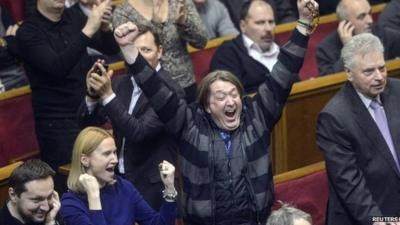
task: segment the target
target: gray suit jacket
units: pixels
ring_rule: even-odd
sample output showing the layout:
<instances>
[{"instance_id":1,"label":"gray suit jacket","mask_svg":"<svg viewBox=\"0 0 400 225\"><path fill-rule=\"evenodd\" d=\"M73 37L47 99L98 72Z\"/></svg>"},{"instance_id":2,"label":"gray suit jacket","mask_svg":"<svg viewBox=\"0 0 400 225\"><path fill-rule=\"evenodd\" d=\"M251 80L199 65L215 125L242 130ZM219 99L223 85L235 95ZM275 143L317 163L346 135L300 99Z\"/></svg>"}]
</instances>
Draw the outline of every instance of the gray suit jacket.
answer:
<instances>
[{"instance_id":1,"label":"gray suit jacket","mask_svg":"<svg viewBox=\"0 0 400 225\"><path fill-rule=\"evenodd\" d=\"M400 216L400 173L396 168L394 160L386 143L375 122L353 87L350 83L346 83L342 89L336 94L319 114L317 128L317 142L325 157L330 188L326 225L361 225L372 224L371 216ZM386 88L381 95L393 141L398 156L400 152L400 80L394 79L389 79Z\"/></svg>"}]
</instances>

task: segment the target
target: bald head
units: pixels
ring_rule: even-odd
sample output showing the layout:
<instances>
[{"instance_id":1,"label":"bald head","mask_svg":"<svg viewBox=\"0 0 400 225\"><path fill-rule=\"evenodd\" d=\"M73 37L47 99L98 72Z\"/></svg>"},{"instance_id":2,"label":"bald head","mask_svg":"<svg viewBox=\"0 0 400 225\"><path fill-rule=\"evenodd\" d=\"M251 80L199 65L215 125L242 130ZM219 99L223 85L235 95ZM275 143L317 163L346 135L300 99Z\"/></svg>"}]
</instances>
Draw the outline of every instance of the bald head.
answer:
<instances>
[{"instance_id":1,"label":"bald head","mask_svg":"<svg viewBox=\"0 0 400 225\"><path fill-rule=\"evenodd\" d=\"M275 22L274 15L272 8L269 4L262 0L256 0L244 3L242 7L240 24L240 28L241 32L253 41L259 46L262 51L269 51L274 40L274 30L276 26Z\"/></svg>"},{"instance_id":2,"label":"bald head","mask_svg":"<svg viewBox=\"0 0 400 225\"><path fill-rule=\"evenodd\" d=\"M371 6L367 0L341 0L338 5L336 10L336 14L339 20L346 20L350 22L354 27L354 35L366 32L371 32L372 28L373 22L371 14Z\"/></svg>"}]
</instances>

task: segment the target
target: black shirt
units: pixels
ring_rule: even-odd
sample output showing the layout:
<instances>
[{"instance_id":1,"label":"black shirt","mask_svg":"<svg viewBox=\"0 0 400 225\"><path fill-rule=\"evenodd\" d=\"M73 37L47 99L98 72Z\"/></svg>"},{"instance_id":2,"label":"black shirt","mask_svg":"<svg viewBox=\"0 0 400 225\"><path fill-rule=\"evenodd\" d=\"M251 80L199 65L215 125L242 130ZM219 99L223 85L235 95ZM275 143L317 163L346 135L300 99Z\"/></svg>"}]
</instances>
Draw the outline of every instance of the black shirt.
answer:
<instances>
[{"instance_id":1,"label":"black shirt","mask_svg":"<svg viewBox=\"0 0 400 225\"><path fill-rule=\"evenodd\" d=\"M28 18L19 29L17 33L17 40L21 56L25 64L32 91L32 99L33 107L36 119L75 119L77 110L85 94L86 87L85 82L86 74L95 61L87 54L87 46L94 48L106 54L114 54L118 52L119 48L114 39L112 32L97 32L91 39L84 35L81 31L87 20L75 7L65 10L60 21L56 22L52 22L36 10L31 17Z\"/></svg>"}]
</instances>

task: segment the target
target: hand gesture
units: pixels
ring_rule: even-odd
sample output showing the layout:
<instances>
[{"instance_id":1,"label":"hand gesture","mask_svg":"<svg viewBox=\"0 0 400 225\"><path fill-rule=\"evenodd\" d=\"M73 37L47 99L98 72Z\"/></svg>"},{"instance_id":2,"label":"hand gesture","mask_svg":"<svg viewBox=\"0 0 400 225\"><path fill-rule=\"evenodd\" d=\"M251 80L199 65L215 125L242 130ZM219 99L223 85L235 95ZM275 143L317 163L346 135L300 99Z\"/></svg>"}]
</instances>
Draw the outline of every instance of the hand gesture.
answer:
<instances>
[{"instance_id":1,"label":"hand gesture","mask_svg":"<svg viewBox=\"0 0 400 225\"><path fill-rule=\"evenodd\" d=\"M45 225L51 225L55 224L55 220L59 210L61 206L58 193L55 191L54 190L50 201L49 202L50 211L47 213L45 221Z\"/></svg>"},{"instance_id":2,"label":"hand gesture","mask_svg":"<svg viewBox=\"0 0 400 225\"><path fill-rule=\"evenodd\" d=\"M80 183L83 187L88 196L94 196L99 195L99 188L100 190L99 184L96 178L93 176L86 173L79 175L79 181Z\"/></svg>"},{"instance_id":3,"label":"hand gesture","mask_svg":"<svg viewBox=\"0 0 400 225\"><path fill-rule=\"evenodd\" d=\"M314 18L315 13L317 13L319 9L319 7L318 3L314 0L297 0L297 4L299 16L299 19L303 21L304 22L311 24Z\"/></svg>"},{"instance_id":4,"label":"hand gesture","mask_svg":"<svg viewBox=\"0 0 400 225\"><path fill-rule=\"evenodd\" d=\"M111 19L111 10L112 12L111 0L105 0L101 2L97 1L97 4L94 5L89 15L85 26L82 31L86 36L91 37L98 31L102 23L107 23L107 27Z\"/></svg>"},{"instance_id":5,"label":"hand gesture","mask_svg":"<svg viewBox=\"0 0 400 225\"><path fill-rule=\"evenodd\" d=\"M152 20L159 23L164 22L167 20L168 14L168 0L152 0L153 2L153 7Z\"/></svg>"},{"instance_id":6,"label":"hand gesture","mask_svg":"<svg viewBox=\"0 0 400 225\"><path fill-rule=\"evenodd\" d=\"M105 99L110 96L114 93L112 89L111 82L111 78L113 74L113 70L106 71L105 67L103 66L104 64L104 60L97 60L97 61L92 67L89 71L86 78L87 89L90 95L97 96L104 100ZM101 73L102 74L97 74L96 71L98 68Z\"/></svg>"},{"instance_id":7,"label":"hand gesture","mask_svg":"<svg viewBox=\"0 0 400 225\"><path fill-rule=\"evenodd\" d=\"M122 47L129 45L134 45L134 41L139 34L139 32L138 28L135 24L131 22L127 22L127 23L122 24L115 29L114 32L114 38L121 48Z\"/></svg>"},{"instance_id":8,"label":"hand gesture","mask_svg":"<svg viewBox=\"0 0 400 225\"><path fill-rule=\"evenodd\" d=\"M174 176L175 168L172 164L165 160L159 164L159 167L161 179L164 185L167 192L171 193L175 191L174 182Z\"/></svg>"},{"instance_id":9,"label":"hand gesture","mask_svg":"<svg viewBox=\"0 0 400 225\"><path fill-rule=\"evenodd\" d=\"M7 29L5 35L6 36L15 36L17 31L19 27L19 25L17 24L13 24L15 25L10 25Z\"/></svg>"},{"instance_id":10,"label":"hand gesture","mask_svg":"<svg viewBox=\"0 0 400 225\"><path fill-rule=\"evenodd\" d=\"M176 20L177 24L182 25L185 23L186 19L186 3L185 1L187 0L178 0L177 3L177 15Z\"/></svg>"},{"instance_id":11,"label":"hand gesture","mask_svg":"<svg viewBox=\"0 0 400 225\"><path fill-rule=\"evenodd\" d=\"M339 22L338 29L337 28L338 33L343 45L344 45L351 40L350 39L353 37L353 32L355 28L353 24L349 21L345 20L343 20Z\"/></svg>"}]
</instances>

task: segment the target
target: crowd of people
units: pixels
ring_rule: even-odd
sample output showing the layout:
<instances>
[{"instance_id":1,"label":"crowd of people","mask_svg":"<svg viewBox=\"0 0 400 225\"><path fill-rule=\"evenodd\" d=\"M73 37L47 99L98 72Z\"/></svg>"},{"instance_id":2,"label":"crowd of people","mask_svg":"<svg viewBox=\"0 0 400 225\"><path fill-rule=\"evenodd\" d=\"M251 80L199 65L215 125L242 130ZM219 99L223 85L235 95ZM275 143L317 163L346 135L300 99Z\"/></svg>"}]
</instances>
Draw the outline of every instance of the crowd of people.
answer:
<instances>
[{"instance_id":1,"label":"crowd of people","mask_svg":"<svg viewBox=\"0 0 400 225\"><path fill-rule=\"evenodd\" d=\"M310 37L314 31L320 6L315 0L238 1L200 0L127 0L115 8L111 0L83 0L68 2L61 0L27 1L27 16L22 24L16 24L4 8L0 8L0 58L0 78L7 90L30 83L36 132L40 150L40 159L28 160L14 170L9 180L8 201L0 212L0 224L79 225L174 224L178 216L188 225L255 225L312 224L311 215L285 203L277 210L271 210L275 200L270 146L271 133L279 119L294 83L298 81ZM338 28L319 45L316 56L321 75L344 71L348 81L318 115L317 142L324 156L329 184L329 198L326 215L326 225L341 225L388 224L372 218L400 217L400 119L400 108L396 102L400 94L400 82L387 76L385 60L400 57L398 11L392 10L400 1L392 0L393 6L382 13L382 19L374 23L371 14L371 4L366 0L339 0L337 4ZM217 48L210 65L211 72L196 84L187 44L203 49L209 39L229 35L238 35ZM276 23L298 21L286 44L280 46L274 41ZM114 77L107 64L112 57L121 57L125 63L128 73ZM71 162L71 168L67 179L57 172L58 167ZM106 124L111 124L112 132L101 128ZM400 221L387 221L397 225Z\"/></svg>"}]
</instances>

